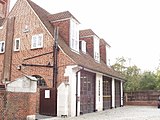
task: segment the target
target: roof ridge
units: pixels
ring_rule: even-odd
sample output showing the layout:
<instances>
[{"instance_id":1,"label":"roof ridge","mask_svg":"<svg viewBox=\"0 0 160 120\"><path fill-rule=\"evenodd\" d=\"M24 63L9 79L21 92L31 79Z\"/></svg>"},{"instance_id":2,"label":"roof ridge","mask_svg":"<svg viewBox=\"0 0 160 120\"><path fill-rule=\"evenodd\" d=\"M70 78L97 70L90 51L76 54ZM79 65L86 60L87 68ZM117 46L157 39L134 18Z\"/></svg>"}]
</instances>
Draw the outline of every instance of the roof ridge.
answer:
<instances>
[{"instance_id":1,"label":"roof ridge","mask_svg":"<svg viewBox=\"0 0 160 120\"><path fill-rule=\"evenodd\" d=\"M31 0L27 0L27 1L32 7L32 9L34 5L35 6L39 9L42 9L40 10L48 14L52 14L50 13L43 8L32 1Z\"/></svg>"}]
</instances>

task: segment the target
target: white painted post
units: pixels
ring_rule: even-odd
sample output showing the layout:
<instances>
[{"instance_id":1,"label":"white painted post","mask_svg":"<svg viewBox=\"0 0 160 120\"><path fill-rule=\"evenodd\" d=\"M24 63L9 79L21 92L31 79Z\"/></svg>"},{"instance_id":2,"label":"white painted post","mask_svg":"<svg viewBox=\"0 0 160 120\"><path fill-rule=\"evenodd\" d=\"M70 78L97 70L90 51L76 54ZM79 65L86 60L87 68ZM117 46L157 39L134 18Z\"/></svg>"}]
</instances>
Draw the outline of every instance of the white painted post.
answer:
<instances>
[{"instance_id":1,"label":"white painted post","mask_svg":"<svg viewBox=\"0 0 160 120\"><path fill-rule=\"evenodd\" d=\"M121 106L123 106L123 98L124 100L123 95L123 82L121 80Z\"/></svg>"},{"instance_id":2,"label":"white painted post","mask_svg":"<svg viewBox=\"0 0 160 120\"><path fill-rule=\"evenodd\" d=\"M102 111L103 109L103 79L102 75L97 73L96 76L96 89L95 87L96 91L96 110L98 111Z\"/></svg>"},{"instance_id":3,"label":"white painted post","mask_svg":"<svg viewBox=\"0 0 160 120\"><path fill-rule=\"evenodd\" d=\"M112 78L112 108L115 108L115 80L116 79Z\"/></svg>"}]
</instances>

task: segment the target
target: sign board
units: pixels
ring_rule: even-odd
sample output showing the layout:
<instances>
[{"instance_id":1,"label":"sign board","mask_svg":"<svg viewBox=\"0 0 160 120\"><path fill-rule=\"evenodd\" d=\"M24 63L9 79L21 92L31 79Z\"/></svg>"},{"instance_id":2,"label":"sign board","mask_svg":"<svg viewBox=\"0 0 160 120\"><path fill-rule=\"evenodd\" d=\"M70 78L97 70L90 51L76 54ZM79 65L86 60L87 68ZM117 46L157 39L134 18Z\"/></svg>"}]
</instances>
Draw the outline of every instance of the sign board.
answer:
<instances>
[{"instance_id":1,"label":"sign board","mask_svg":"<svg viewBox=\"0 0 160 120\"><path fill-rule=\"evenodd\" d=\"M45 90L45 98L50 98L50 90Z\"/></svg>"}]
</instances>

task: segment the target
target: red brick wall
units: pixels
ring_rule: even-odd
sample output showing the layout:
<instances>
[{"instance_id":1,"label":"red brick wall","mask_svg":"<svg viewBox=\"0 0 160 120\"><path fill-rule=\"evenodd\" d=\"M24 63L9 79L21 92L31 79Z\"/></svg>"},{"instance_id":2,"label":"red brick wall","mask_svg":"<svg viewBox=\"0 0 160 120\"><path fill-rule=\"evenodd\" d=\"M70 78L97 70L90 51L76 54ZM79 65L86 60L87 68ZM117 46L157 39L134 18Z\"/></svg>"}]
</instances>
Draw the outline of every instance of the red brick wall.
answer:
<instances>
[{"instance_id":1,"label":"red brick wall","mask_svg":"<svg viewBox=\"0 0 160 120\"><path fill-rule=\"evenodd\" d=\"M59 28L59 32L60 36L64 39L62 40L65 40L66 43L69 47L69 43L70 35L69 37L70 33L70 20L62 20L64 21L53 22L51 23L55 26L58 26Z\"/></svg>"},{"instance_id":2,"label":"red brick wall","mask_svg":"<svg viewBox=\"0 0 160 120\"><path fill-rule=\"evenodd\" d=\"M14 41L15 39L16 38L20 38L21 42L20 40L21 46L20 51L13 51L12 57L11 76L11 80L16 80L14 79L19 78L25 75L39 75L44 78L46 82L48 87L52 87L53 75L53 69L51 68L45 67L23 66L21 65L24 64L37 64L46 65L50 62L51 65L53 65L53 55L52 53L44 55L40 55L53 51L53 38L47 31L43 25L39 20L30 7L23 1L16 3L17 7L12 8L12 11L9 16L9 17L16 16L15 20ZM16 115L20 113L23 117L30 114L34 114L37 110L38 113L39 107L39 92L37 92L35 96L35 94L22 94L20 93L14 94L17 98L22 98L16 101L19 103L23 103L21 105L17 105L15 100L14 102L14 97L10 97L10 95L6 98L11 102L10 104L14 105L11 109L12 111L15 107L22 108L23 105L27 104L23 101L27 101L28 106L22 110L18 111ZM72 60L61 50L59 50L58 57L58 85L63 81L65 80L64 74L66 66L74 64ZM37 49L31 49L31 41L32 35L39 34L43 33L43 36L44 44L43 48ZM67 41L68 39L68 45L69 43L69 33L67 32L69 28L69 24L67 20L66 22L65 20L64 25L67 25L64 31L60 31L62 35L61 36ZM5 40L4 34L6 33L6 22L5 22L2 30L0 30L0 38L2 38L2 40ZM30 31L27 33L23 33L24 28L27 24ZM3 63L3 60L4 54L0 54L0 63ZM3 68L2 64L0 64L0 72L2 72ZM21 66L21 70L16 69L19 66ZM60 28L65 28L62 24L62 27L60 24ZM12 96L13 94L14 93L10 93Z\"/></svg>"},{"instance_id":3,"label":"red brick wall","mask_svg":"<svg viewBox=\"0 0 160 120\"><path fill-rule=\"evenodd\" d=\"M8 15L10 1L8 0L3 0L3 4L1 1L0 4L0 17L4 18L5 16L6 18L7 13Z\"/></svg>"},{"instance_id":4,"label":"red brick wall","mask_svg":"<svg viewBox=\"0 0 160 120\"><path fill-rule=\"evenodd\" d=\"M158 105L158 101L129 101L124 104L126 105L131 105L136 106L134 105L141 106L157 106Z\"/></svg>"},{"instance_id":5,"label":"red brick wall","mask_svg":"<svg viewBox=\"0 0 160 120\"><path fill-rule=\"evenodd\" d=\"M83 37L85 38L80 38L80 40L82 40L86 41L87 51L94 59L94 49L93 51L94 48L93 43L94 45L93 38L94 37Z\"/></svg>"},{"instance_id":6,"label":"red brick wall","mask_svg":"<svg viewBox=\"0 0 160 120\"><path fill-rule=\"evenodd\" d=\"M100 55L101 61L102 59L104 63L105 62L107 65L106 57L106 53L107 55L106 50L106 46L105 45L101 45L100 48Z\"/></svg>"},{"instance_id":7,"label":"red brick wall","mask_svg":"<svg viewBox=\"0 0 160 120\"><path fill-rule=\"evenodd\" d=\"M0 120L2 119L9 120L17 119L18 120L26 120L27 115L32 115L36 113L36 94L34 93L14 93L10 92L0 91Z\"/></svg>"},{"instance_id":8,"label":"red brick wall","mask_svg":"<svg viewBox=\"0 0 160 120\"><path fill-rule=\"evenodd\" d=\"M16 38L20 38L21 46L20 51L13 51L12 61L11 80L14 80L25 75L39 75L45 79L48 86L51 87L53 78L52 73L53 75L53 70L52 68L40 67L36 67L22 66L22 70L17 70L17 66L21 65L22 63L29 64L39 64L46 65L50 62L52 66L53 64L53 57L52 53L50 54L45 55L37 57L34 56L53 51L53 42L54 42L52 37L47 31L34 13L30 8L26 2L20 2L16 4L19 7L14 7L14 8L10 14L9 17L15 16L15 24L14 39ZM59 61L58 66L62 66L57 70L59 70L58 75L58 83L62 82L64 78L64 72L66 65L68 65L72 64L72 62L60 49L59 54ZM60 27L60 31L59 31L61 35L66 41L69 45L69 20L66 20L66 21L54 23L54 24L59 26ZM39 34L43 33L44 45L45 46L41 49L31 49L31 43L32 35ZM0 33L0 37L2 37L5 41L4 35L1 33L5 33L6 26L5 28L6 23L4 24L4 28ZM31 32L26 33L22 33L24 28L26 24ZM0 62L4 61L3 60L3 55L5 54L0 54ZM2 66L0 66L0 71L2 71ZM25 60L28 58L33 58L31 59ZM31 57L36 57L34 58Z\"/></svg>"}]
</instances>

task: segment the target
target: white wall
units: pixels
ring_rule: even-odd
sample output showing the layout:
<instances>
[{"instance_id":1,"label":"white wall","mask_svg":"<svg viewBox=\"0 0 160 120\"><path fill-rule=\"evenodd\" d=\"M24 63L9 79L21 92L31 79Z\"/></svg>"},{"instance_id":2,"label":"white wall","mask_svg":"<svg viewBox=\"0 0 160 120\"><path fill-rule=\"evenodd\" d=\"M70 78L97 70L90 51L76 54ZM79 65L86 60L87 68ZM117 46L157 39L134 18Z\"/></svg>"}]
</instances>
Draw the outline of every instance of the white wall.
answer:
<instances>
[{"instance_id":1,"label":"white wall","mask_svg":"<svg viewBox=\"0 0 160 120\"><path fill-rule=\"evenodd\" d=\"M101 111L103 110L103 79L102 74L98 74L97 72L96 77L96 110Z\"/></svg>"},{"instance_id":2,"label":"white wall","mask_svg":"<svg viewBox=\"0 0 160 120\"><path fill-rule=\"evenodd\" d=\"M8 84L7 85L7 91L14 92L28 92L35 93L37 90L37 79L35 77L27 76L23 76L25 77L18 78L14 81L12 81Z\"/></svg>"},{"instance_id":3,"label":"white wall","mask_svg":"<svg viewBox=\"0 0 160 120\"><path fill-rule=\"evenodd\" d=\"M116 79L112 78L112 108L115 108L115 80Z\"/></svg>"},{"instance_id":4,"label":"white wall","mask_svg":"<svg viewBox=\"0 0 160 120\"><path fill-rule=\"evenodd\" d=\"M58 88L58 92L57 96L58 94L57 103L57 116L66 115L70 117L74 117L76 114L76 72L81 68L79 68L76 66L67 66L65 70L65 72L64 76L68 76L69 78L68 83L66 86L65 83L61 83L61 84ZM80 74L78 71L78 98L80 95ZM80 101L78 101L78 110L77 112L79 116L80 110Z\"/></svg>"},{"instance_id":5,"label":"white wall","mask_svg":"<svg viewBox=\"0 0 160 120\"><path fill-rule=\"evenodd\" d=\"M58 86L57 101L57 116L66 115L68 116L68 85L66 85L63 83L62 83Z\"/></svg>"},{"instance_id":6,"label":"white wall","mask_svg":"<svg viewBox=\"0 0 160 120\"><path fill-rule=\"evenodd\" d=\"M121 106L123 106L123 98L124 100L123 95L123 81L121 81Z\"/></svg>"}]
</instances>

